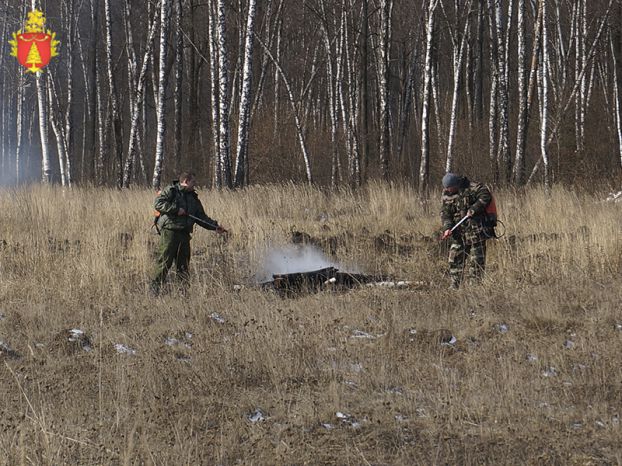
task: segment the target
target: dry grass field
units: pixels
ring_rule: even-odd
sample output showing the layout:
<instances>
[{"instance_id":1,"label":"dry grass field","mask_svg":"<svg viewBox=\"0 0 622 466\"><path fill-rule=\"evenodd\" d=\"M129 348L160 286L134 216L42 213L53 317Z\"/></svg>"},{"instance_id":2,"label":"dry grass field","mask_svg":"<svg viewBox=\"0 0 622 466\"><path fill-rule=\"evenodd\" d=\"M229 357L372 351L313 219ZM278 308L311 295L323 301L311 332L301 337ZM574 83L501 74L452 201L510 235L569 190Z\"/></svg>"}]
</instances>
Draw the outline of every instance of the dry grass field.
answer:
<instances>
[{"instance_id":1,"label":"dry grass field","mask_svg":"<svg viewBox=\"0 0 622 466\"><path fill-rule=\"evenodd\" d=\"M495 193L507 236L489 243L487 279L480 285L449 291L445 253L437 240L439 201L423 209L412 190L376 184L357 194L290 186L256 187L240 192L201 192L206 211L233 232L227 239L198 228L193 238L192 289L184 296L173 283L169 293L154 299L146 292L157 236L150 230L152 191L40 188L0 191L0 465L137 465L332 464L339 465L486 464L622 464L622 372L619 365L622 348L622 245L620 204L557 187L549 198L541 191ZM408 288L372 287L304 293L286 298L253 285L261 276L280 271L266 265L266 255L292 243L292 232L298 232L343 269L384 275L412 282Z\"/></svg>"}]
</instances>

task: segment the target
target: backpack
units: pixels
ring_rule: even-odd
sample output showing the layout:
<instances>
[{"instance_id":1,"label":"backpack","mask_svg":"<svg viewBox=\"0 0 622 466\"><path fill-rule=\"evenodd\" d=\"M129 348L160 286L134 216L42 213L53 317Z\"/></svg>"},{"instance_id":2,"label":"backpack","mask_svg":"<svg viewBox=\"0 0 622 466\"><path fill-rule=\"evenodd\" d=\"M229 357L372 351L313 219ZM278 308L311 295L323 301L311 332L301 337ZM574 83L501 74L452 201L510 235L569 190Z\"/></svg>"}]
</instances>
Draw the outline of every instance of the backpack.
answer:
<instances>
[{"instance_id":1,"label":"backpack","mask_svg":"<svg viewBox=\"0 0 622 466\"><path fill-rule=\"evenodd\" d=\"M489 187L491 195L491 200L485 208L483 223L484 233L488 238L498 238L495 229L499 223L498 218L496 204L495 199Z\"/></svg>"},{"instance_id":2,"label":"backpack","mask_svg":"<svg viewBox=\"0 0 622 466\"><path fill-rule=\"evenodd\" d=\"M158 222L160 218L161 214L159 211L154 209L153 217L153 221L152 228L156 228L155 229L158 235L160 235L160 230L158 226ZM158 190L156 194L156 198L161 195L161 190Z\"/></svg>"}]
</instances>

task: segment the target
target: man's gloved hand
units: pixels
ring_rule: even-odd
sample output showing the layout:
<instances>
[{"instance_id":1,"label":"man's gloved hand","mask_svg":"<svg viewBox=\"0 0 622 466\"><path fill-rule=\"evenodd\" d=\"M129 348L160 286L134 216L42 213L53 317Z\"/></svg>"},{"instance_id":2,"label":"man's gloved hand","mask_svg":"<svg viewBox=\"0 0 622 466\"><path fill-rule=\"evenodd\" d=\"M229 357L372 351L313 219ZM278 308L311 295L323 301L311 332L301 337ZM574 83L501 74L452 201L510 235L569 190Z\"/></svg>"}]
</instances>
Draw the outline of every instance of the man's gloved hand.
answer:
<instances>
[{"instance_id":1,"label":"man's gloved hand","mask_svg":"<svg viewBox=\"0 0 622 466\"><path fill-rule=\"evenodd\" d=\"M180 216L185 216L187 215L187 211L183 208L180 208L178 211L177 215Z\"/></svg>"},{"instance_id":2,"label":"man's gloved hand","mask_svg":"<svg viewBox=\"0 0 622 466\"><path fill-rule=\"evenodd\" d=\"M469 217L473 217L475 215L475 211L473 209L469 209L467 212L467 216Z\"/></svg>"},{"instance_id":3,"label":"man's gloved hand","mask_svg":"<svg viewBox=\"0 0 622 466\"><path fill-rule=\"evenodd\" d=\"M448 238L452 235L452 233L451 229L448 229L443 232L441 239L444 240Z\"/></svg>"}]
</instances>

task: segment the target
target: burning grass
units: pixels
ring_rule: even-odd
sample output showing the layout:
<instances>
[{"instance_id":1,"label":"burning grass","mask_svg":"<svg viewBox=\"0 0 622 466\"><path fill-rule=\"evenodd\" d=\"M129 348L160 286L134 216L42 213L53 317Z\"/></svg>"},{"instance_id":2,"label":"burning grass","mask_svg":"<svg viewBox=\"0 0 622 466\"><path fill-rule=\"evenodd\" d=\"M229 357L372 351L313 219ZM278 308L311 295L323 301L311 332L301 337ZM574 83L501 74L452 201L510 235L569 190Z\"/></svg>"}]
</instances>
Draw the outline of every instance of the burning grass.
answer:
<instances>
[{"instance_id":1,"label":"burning grass","mask_svg":"<svg viewBox=\"0 0 622 466\"><path fill-rule=\"evenodd\" d=\"M1 193L0 206L5 215L0 230L0 464L132 464L136 463L197 464L521 464L620 464L620 385L619 356L622 344L620 205L558 189L549 199L537 189L523 194L495 193L508 236L490 244L488 276L482 285L449 292L444 251L437 241L437 202L426 212L408 189L373 186L356 195L346 191L329 194L307 187L258 187L236 193L201 193L208 213L234 232L227 241L205 231L196 231L193 242L193 288L185 297L175 290L155 300L147 296L146 285L156 239L149 231L152 195L149 191L63 190L38 188ZM295 236L322 252L322 267L394 277L419 283L411 288L360 287L340 293L328 290L287 299L254 286L262 274L290 273L281 262L267 260L269 253L294 243Z\"/></svg>"}]
</instances>

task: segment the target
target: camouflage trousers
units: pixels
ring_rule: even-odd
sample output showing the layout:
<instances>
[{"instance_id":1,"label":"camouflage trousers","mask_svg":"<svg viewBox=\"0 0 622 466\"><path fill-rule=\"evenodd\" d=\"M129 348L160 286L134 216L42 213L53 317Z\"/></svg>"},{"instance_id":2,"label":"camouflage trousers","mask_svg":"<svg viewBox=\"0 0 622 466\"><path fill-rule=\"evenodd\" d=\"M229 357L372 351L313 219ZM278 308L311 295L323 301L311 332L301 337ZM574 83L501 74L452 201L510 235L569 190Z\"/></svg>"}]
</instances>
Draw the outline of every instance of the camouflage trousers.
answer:
<instances>
[{"instance_id":1,"label":"camouflage trousers","mask_svg":"<svg viewBox=\"0 0 622 466\"><path fill-rule=\"evenodd\" d=\"M188 284L189 276L189 265L191 253L190 243L191 235L185 231L181 231L162 229L160 235L160 240L156 263L156 267L151 286L153 291L159 291L160 287L165 281L168 273L174 262L178 276L184 285Z\"/></svg>"},{"instance_id":2,"label":"camouflage trousers","mask_svg":"<svg viewBox=\"0 0 622 466\"><path fill-rule=\"evenodd\" d=\"M449 271L451 279L451 285L455 288L459 287L462 281L466 278L470 284L477 283L483 278L485 268L486 254L486 241L484 240L471 244L466 244L462 241L452 240L449 253Z\"/></svg>"}]
</instances>

